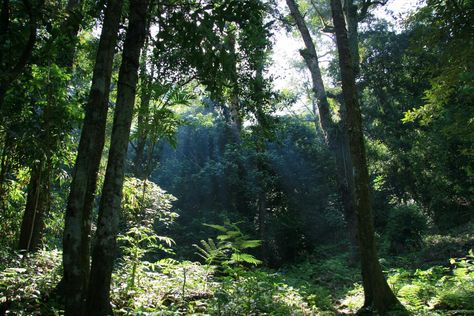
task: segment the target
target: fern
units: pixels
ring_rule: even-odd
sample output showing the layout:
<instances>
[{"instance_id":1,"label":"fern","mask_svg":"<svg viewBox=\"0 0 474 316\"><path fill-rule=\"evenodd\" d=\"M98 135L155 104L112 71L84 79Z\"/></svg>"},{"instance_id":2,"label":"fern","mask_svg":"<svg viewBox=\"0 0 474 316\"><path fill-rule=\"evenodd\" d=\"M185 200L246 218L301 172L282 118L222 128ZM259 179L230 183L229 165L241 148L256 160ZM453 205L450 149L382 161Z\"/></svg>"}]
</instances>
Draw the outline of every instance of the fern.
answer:
<instances>
[{"instance_id":1,"label":"fern","mask_svg":"<svg viewBox=\"0 0 474 316\"><path fill-rule=\"evenodd\" d=\"M233 253L231 256L231 260L238 263L248 263L256 266L262 263L263 262L259 260L254 257L253 255L244 253Z\"/></svg>"},{"instance_id":2,"label":"fern","mask_svg":"<svg viewBox=\"0 0 474 316\"><path fill-rule=\"evenodd\" d=\"M217 244L211 237L207 240L201 240L199 245L193 245L197 250L196 254L204 260L207 265L218 264L228 270L233 266L245 264L257 265L262 263L262 262L250 254L243 252L247 249L259 247L261 244L261 240L252 240L240 230L236 223L230 223L226 222L224 225L210 224L202 224L223 233L217 236Z\"/></svg>"},{"instance_id":3,"label":"fern","mask_svg":"<svg viewBox=\"0 0 474 316\"><path fill-rule=\"evenodd\" d=\"M217 245L214 241L213 239L209 238L208 241L202 240L200 242L202 246L201 246L194 244L193 245L197 250L196 254L202 258L203 258L205 262L209 265L213 264L216 260L217 262L219 258L223 258L225 254L224 253L225 248L221 245Z\"/></svg>"}]
</instances>

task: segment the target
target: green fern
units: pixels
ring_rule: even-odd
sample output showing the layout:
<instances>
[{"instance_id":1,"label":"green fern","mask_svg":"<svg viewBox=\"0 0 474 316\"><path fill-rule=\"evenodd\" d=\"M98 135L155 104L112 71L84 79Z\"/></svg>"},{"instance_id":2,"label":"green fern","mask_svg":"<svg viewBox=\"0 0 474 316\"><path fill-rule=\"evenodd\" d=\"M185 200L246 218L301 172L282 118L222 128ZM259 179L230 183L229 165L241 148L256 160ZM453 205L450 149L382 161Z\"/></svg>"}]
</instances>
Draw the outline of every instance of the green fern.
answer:
<instances>
[{"instance_id":1,"label":"green fern","mask_svg":"<svg viewBox=\"0 0 474 316\"><path fill-rule=\"evenodd\" d=\"M202 258L206 263L206 264L210 265L216 262L216 261L220 261L224 259L225 255L225 248L221 245L215 243L213 239L209 238L207 241L203 240L200 241L201 245L193 244L193 245L197 250L196 254Z\"/></svg>"},{"instance_id":2,"label":"green fern","mask_svg":"<svg viewBox=\"0 0 474 316\"><path fill-rule=\"evenodd\" d=\"M233 253L231 256L231 260L237 263L248 263L254 265L258 265L262 263L262 261L255 258L253 255L244 253Z\"/></svg>"},{"instance_id":3,"label":"green fern","mask_svg":"<svg viewBox=\"0 0 474 316\"><path fill-rule=\"evenodd\" d=\"M244 252L247 249L259 247L261 244L261 240L252 240L240 230L236 223L225 222L224 225L210 224L202 224L223 233L217 236L217 242L210 238L207 240L201 240L199 245L195 244L193 245L197 250L196 254L202 258L206 263L208 265L217 264L227 269L231 268L233 266L245 264L257 265L263 263L252 255Z\"/></svg>"}]
</instances>

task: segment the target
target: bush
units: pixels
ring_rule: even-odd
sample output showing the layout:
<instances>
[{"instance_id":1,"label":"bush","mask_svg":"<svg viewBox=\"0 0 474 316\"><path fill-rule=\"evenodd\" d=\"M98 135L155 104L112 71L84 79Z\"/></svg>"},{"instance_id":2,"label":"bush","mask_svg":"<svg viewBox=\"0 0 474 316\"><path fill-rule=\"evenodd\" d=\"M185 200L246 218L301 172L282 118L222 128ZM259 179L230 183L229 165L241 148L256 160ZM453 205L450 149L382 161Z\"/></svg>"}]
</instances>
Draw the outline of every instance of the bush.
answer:
<instances>
[{"instance_id":1,"label":"bush","mask_svg":"<svg viewBox=\"0 0 474 316\"><path fill-rule=\"evenodd\" d=\"M1 253L1 262L0 267L6 267L0 273L0 310L16 315L47 315L54 314L58 309L54 301L49 299L53 292L61 277L61 252L57 250L41 250L33 255L24 255L17 252L9 252L7 261L4 257L5 253Z\"/></svg>"},{"instance_id":2,"label":"bush","mask_svg":"<svg viewBox=\"0 0 474 316\"><path fill-rule=\"evenodd\" d=\"M426 231L427 227L426 219L419 209L416 205L404 205L402 206L397 206L391 210L384 234L388 245L388 249L390 253L397 254L412 250L420 249L422 245L422 234Z\"/></svg>"},{"instance_id":3,"label":"bush","mask_svg":"<svg viewBox=\"0 0 474 316\"><path fill-rule=\"evenodd\" d=\"M474 309L474 258L472 250L465 258L451 259L452 271L448 268L439 266L434 266L425 270L418 269L414 272L406 270L402 268L390 270L388 281L397 296L410 312L421 314L434 310L470 310Z\"/></svg>"},{"instance_id":4,"label":"bush","mask_svg":"<svg viewBox=\"0 0 474 316\"><path fill-rule=\"evenodd\" d=\"M317 315L321 315L321 306L317 306L318 303L327 304L324 299L327 295L327 293L311 291L309 288L301 287L293 287L277 273L269 273L261 270L247 271L242 270L240 274L234 278L230 277L222 282L219 288L215 293L214 299L211 300L208 312L212 315Z\"/></svg>"}]
</instances>

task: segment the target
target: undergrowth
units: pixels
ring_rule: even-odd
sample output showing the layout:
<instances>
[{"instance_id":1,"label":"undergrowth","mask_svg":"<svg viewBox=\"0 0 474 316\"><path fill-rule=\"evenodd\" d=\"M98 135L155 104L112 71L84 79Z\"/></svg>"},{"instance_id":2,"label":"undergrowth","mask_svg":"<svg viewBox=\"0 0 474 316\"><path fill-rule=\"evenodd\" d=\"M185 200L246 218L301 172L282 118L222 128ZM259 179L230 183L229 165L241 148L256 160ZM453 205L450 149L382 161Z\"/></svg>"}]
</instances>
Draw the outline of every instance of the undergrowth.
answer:
<instances>
[{"instance_id":1,"label":"undergrowth","mask_svg":"<svg viewBox=\"0 0 474 316\"><path fill-rule=\"evenodd\" d=\"M130 267L122 259L115 270L111 296L114 310L117 315L328 315L355 313L363 303L363 292L357 267L348 267L344 255L333 256L328 255L322 259L309 259L278 271L256 268L244 263L228 266L224 272L215 265L204 263L166 259L144 264L138 270L134 284L130 286ZM445 265L437 265L421 269L393 266L389 259L384 263L389 283L396 295L409 311L416 315L464 315L474 312L474 255L471 250L466 256L452 259ZM61 253L56 250L43 250L34 255L25 256L12 251L1 251L0 256L0 302L2 311L9 315L63 315L61 306L55 295L55 288L61 277Z\"/></svg>"}]
</instances>

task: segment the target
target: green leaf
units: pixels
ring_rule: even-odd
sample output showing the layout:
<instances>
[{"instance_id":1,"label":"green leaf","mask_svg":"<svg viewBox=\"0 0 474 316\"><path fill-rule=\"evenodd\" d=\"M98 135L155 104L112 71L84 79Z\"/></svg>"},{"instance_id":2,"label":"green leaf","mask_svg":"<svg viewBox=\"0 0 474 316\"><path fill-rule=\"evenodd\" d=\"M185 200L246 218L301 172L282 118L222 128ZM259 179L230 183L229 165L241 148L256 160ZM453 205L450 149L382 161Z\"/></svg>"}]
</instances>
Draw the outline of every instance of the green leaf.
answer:
<instances>
[{"instance_id":1,"label":"green leaf","mask_svg":"<svg viewBox=\"0 0 474 316\"><path fill-rule=\"evenodd\" d=\"M204 224L202 225L207 226L215 229L222 232L227 233L228 229L223 226L214 224Z\"/></svg>"},{"instance_id":2,"label":"green leaf","mask_svg":"<svg viewBox=\"0 0 474 316\"><path fill-rule=\"evenodd\" d=\"M236 262L243 262L255 265L258 265L262 263L263 262L257 259L253 256L249 254L243 253L233 253L230 259Z\"/></svg>"}]
</instances>

